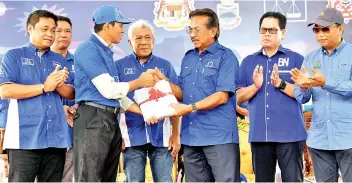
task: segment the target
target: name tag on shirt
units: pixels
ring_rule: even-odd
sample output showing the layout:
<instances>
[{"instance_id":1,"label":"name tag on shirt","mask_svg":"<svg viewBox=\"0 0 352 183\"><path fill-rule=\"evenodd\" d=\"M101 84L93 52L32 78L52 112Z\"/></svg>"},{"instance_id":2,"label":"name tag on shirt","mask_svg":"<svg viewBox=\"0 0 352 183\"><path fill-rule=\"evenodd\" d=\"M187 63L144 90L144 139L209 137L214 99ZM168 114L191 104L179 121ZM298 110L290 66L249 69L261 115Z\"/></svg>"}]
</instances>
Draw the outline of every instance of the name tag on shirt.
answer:
<instances>
[{"instance_id":1,"label":"name tag on shirt","mask_svg":"<svg viewBox=\"0 0 352 183\"><path fill-rule=\"evenodd\" d=\"M25 58L21 58L22 64L23 65L32 65L33 67L34 63L33 59Z\"/></svg>"}]
</instances>

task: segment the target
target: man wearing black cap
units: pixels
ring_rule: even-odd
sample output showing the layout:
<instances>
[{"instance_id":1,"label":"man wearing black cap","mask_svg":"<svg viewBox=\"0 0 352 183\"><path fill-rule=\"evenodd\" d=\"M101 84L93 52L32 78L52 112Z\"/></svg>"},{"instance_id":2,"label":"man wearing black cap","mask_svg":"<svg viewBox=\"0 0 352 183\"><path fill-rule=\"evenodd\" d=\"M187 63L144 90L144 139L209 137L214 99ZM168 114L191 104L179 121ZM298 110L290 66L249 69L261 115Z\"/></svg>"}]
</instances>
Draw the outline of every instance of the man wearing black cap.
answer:
<instances>
[{"instance_id":1,"label":"man wearing black cap","mask_svg":"<svg viewBox=\"0 0 352 183\"><path fill-rule=\"evenodd\" d=\"M117 69L114 64L113 55L111 48L113 43L119 43L123 34L123 24L127 24L132 22L132 20L124 18L121 13L116 7L104 5L96 10L93 14L94 28L94 32L89 39L78 47L75 53L75 83L76 91L75 102L79 104L74 125L73 149L74 153L74 176L76 182L116 182L118 164L121 148L122 136L118 124L116 121L120 106L124 109L130 109L133 102L126 97L127 93L141 87L149 87L155 84L152 74L144 71L138 79L128 82L119 82Z\"/></svg>"},{"instance_id":2,"label":"man wearing black cap","mask_svg":"<svg viewBox=\"0 0 352 183\"><path fill-rule=\"evenodd\" d=\"M335 9L331 8L327 8L319 13L318 18L307 26L313 25L313 30L319 43L322 47L311 53L306 57L303 65L301 71L296 68L291 71L292 77L296 84L295 91L295 96L297 100L303 103L307 103L312 97L313 105L313 116L307 142L312 159L315 177L317 182L338 182L339 168L344 182L352 182L352 114L350 111L352 107L352 81L351 72L352 60L351 56L352 50L352 45L346 42L342 37L344 30L344 19L341 13Z\"/></svg>"}]
</instances>

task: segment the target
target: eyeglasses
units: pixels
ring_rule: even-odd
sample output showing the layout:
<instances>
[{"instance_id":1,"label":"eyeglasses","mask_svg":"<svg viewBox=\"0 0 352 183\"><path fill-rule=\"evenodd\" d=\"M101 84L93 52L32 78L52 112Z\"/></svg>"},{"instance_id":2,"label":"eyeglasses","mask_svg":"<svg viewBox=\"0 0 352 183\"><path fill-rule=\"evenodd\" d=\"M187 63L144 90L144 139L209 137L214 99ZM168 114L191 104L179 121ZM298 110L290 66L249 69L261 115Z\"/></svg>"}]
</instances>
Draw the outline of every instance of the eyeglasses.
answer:
<instances>
[{"instance_id":1,"label":"eyeglasses","mask_svg":"<svg viewBox=\"0 0 352 183\"><path fill-rule=\"evenodd\" d=\"M193 32L194 34L198 34L201 30L201 28L200 27L196 27L194 28L190 28L186 29L186 31L189 35L190 34Z\"/></svg>"},{"instance_id":2,"label":"eyeglasses","mask_svg":"<svg viewBox=\"0 0 352 183\"><path fill-rule=\"evenodd\" d=\"M329 34L330 32L332 27L326 26L328 27L316 27L316 26L312 28L313 32L316 34L320 33L320 30L322 33ZM333 27L335 27L339 26L335 24L335 26Z\"/></svg>"},{"instance_id":3,"label":"eyeglasses","mask_svg":"<svg viewBox=\"0 0 352 183\"><path fill-rule=\"evenodd\" d=\"M273 28L260 28L259 30L260 34L266 34L268 32L271 34L277 34L278 30L279 29Z\"/></svg>"}]
</instances>

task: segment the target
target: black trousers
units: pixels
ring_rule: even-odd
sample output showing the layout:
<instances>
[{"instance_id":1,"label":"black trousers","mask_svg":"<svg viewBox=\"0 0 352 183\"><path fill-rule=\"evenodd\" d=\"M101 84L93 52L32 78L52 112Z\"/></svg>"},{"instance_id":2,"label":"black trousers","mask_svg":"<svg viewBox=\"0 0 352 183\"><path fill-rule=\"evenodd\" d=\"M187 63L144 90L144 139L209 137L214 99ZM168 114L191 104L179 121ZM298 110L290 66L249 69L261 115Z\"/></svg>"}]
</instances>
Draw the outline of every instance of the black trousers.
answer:
<instances>
[{"instance_id":1,"label":"black trousers","mask_svg":"<svg viewBox=\"0 0 352 183\"><path fill-rule=\"evenodd\" d=\"M77 111L78 115L74 122L73 133L73 150L74 172L74 177L76 182L116 182L117 172L121 150L122 136L117 121L117 115L108 111L87 105L80 105Z\"/></svg>"},{"instance_id":2,"label":"black trousers","mask_svg":"<svg viewBox=\"0 0 352 183\"><path fill-rule=\"evenodd\" d=\"M313 167L315 176L317 182L338 182L339 175L338 170L340 169L342 176L343 182L352 182L352 149L340 150L324 150L309 148L309 152L311 156L313 163Z\"/></svg>"},{"instance_id":3,"label":"black trousers","mask_svg":"<svg viewBox=\"0 0 352 183\"><path fill-rule=\"evenodd\" d=\"M34 182L36 177L38 182L61 182L62 178L65 160L65 155L66 149L52 148L46 148L48 149L25 150L16 149L12 149L8 150L9 164L9 182Z\"/></svg>"},{"instance_id":4,"label":"black trousers","mask_svg":"<svg viewBox=\"0 0 352 183\"><path fill-rule=\"evenodd\" d=\"M252 156L253 160L253 166L255 174L255 178L256 182L275 182L276 162L278 162L281 172L282 182L303 182L303 171L302 173L303 165L303 159L304 141L300 141L298 142L287 143L265 142L257 142L251 143Z\"/></svg>"},{"instance_id":5,"label":"black trousers","mask_svg":"<svg viewBox=\"0 0 352 183\"><path fill-rule=\"evenodd\" d=\"M184 159L185 174L186 182L240 182L240 156L239 145L234 143L227 144L223 144L207 146L190 146L184 145Z\"/></svg>"}]
</instances>

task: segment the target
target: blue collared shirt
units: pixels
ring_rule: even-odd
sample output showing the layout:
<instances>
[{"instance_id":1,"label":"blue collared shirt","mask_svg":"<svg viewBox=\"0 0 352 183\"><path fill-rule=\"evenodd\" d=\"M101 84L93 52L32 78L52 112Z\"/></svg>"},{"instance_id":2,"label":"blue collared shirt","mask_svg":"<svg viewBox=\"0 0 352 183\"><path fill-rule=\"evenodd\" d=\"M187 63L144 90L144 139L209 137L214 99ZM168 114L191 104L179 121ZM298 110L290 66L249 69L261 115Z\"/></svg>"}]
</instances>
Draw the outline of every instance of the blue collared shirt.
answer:
<instances>
[{"instance_id":1,"label":"blue collared shirt","mask_svg":"<svg viewBox=\"0 0 352 183\"><path fill-rule=\"evenodd\" d=\"M75 75L75 89L76 91L75 102L79 103L83 101L88 101L107 106L114 107L119 107L120 105L119 101L112 99L108 99L103 96L94 85L91 80L102 74L107 73L114 78L117 83L118 81L118 75L116 66L114 65L113 54L110 48L102 43L95 35L91 35L89 39L83 43L79 45L74 54L75 59L74 63Z\"/></svg>"},{"instance_id":2,"label":"blue collared shirt","mask_svg":"<svg viewBox=\"0 0 352 183\"><path fill-rule=\"evenodd\" d=\"M342 150L352 148L352 115L351 111L352 107L352 79L351 75L352 63L352 59L351 55L352 51L352 45L343 40L341 44L329 54L325 49L321 48L307 55L305 59L304 64L310 75L313 75L311 68L318 70L325 76L326 80L325 86L321 87L314 87L307 90L306 91L296 86L295 89L295 96L297 100L303 103L307 103L312 97L313 107L312 123L308 134L307 145L312 148L326 150Z\"/></svg>"},{"instance_id":3,"label":"blue collared shirt","mask_svg":"<svg viewBox=\"0 0 352 183\"><path fill-rule=\"evenodd\" d=\"M70 136L66 119L63 109L61 96L55 91L25 99L10 99L8 111L8 119L9 123L6 124L6 131L5 135L4 148L11 149L41 149L50 147L63 148L68 148L72 146L72 140ZM60 55L49 50L41 54L38 49L31 44L27 46L10 50L5 54L3 59L0 77L0 84L13 83L24 85L31 85L44 83L47 77L54 71L56 66L60 64L61 68L67 67L64 58ZM68 79L69 84L72 79L71 74Z\"/></svg>"},{"instance_id":4,"label":"blue collared shirt","mask_svg":"<svg viewBox=\"0 0 352 183\"><path fill-rule=\"evenodd\" d=\"M72 83L69 84L75 85L74 84L74 76L75 78L74 69L74 55L69 52L67 52L67 54L65 58L68 68L68 70L73 79L72 78ZM63 98L63 105L72 106L75 104L74 100L70 100L65 98Z\"/></svg>"},{"instance_id":5,"label":"blue collared shirt","mask_svg":"<svg viewBox=\"0 0 352 183\"><path fill-rule=\"evenodd\" d=\"M126 147L143 145L149 143L156 147L167 147L168 143L171 133L171 123L170 118L166 118L159 122L151 125L147 125L142 116L134 113L127 112L120 115L119 123L123 139ZM137 79L141 74L149 69L154 69L156 66L172 83L177 84L178 82L178 78L176 73L170 62L152 54L148 61L142 64L141 64L134 53L115 62L117 69L118 69L119 79L122 82L128 82ZM134 92L130 92L127 96L134 101Z\"/></svg>"},{"instance_id":6,"label":"blue collared shirt","mask_svg":"<svg viewBox=\"0 0 352 183\"><path fill-rule=\"evenodd\" d=\"M295 83L291 79L290 70L294 68L300 68L304 58L302 55L280 46L278 52L270 58L264 54L263 49L253 54L248 56L242 61L239 74L238 87L247 87L253 84L253 71L257 65L263 66L263 85L254 97L250 99L248 103L250 126L249 142L293 142L305 140L307 136L303 120L302 108L301 104L281 91L277 90L271 83L271 76L273 67L275 63L278 65L280 78L286 82L291 84Z\"/></svg>"},{"instance_id":7,"label":"blue collared shirt","mask_svg":"<svg viewBox=\"0 0 352 183\"><path fill-rule=\"evenodd\" d=\"M239 64L237 59L231 50L221 45L216 41L208 48L200 54L196 48L188 51L182 61L179 84L183 91L183 104L190 104L200 101L209 96L217 92L226 92L230 93L230 96L235 97L236 71L238 71ZM236 118L235 104L235 100L229 99L227 103L216 107L210 110L199 111L193 114L189 114L182 117L181 139L181 143L185 145L196 146L204 146L231 143L238 143L238 130Z\"/></svg>"}]
</instances>

